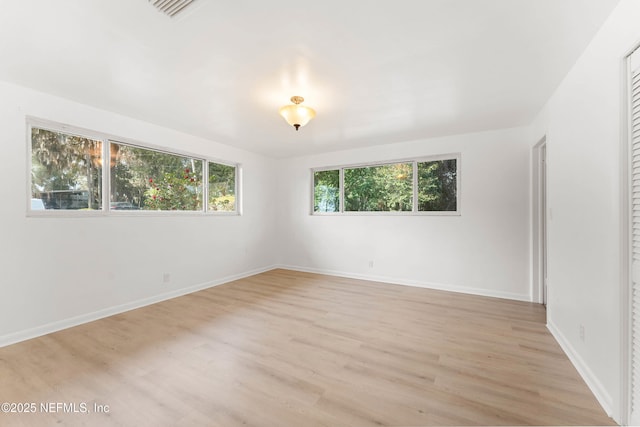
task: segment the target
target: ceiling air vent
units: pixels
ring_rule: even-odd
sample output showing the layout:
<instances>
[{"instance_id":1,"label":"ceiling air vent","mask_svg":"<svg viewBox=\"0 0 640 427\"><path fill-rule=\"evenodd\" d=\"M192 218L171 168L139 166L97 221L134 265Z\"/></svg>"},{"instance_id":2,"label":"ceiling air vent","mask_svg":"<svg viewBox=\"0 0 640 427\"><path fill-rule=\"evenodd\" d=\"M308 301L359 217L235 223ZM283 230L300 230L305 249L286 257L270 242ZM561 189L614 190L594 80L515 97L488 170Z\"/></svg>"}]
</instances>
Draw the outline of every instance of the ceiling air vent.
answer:
<instances>
[{"instance_id":1,"label":"ceiling air vent","mask_svg":"<svg viewBox=\"0 0 640 427\"><path fill-rule=\"evenodd\" d=\"M196 0L149 0L150 3L160 11L172 18L181 12Z\"/></svg>"}]
</instances>

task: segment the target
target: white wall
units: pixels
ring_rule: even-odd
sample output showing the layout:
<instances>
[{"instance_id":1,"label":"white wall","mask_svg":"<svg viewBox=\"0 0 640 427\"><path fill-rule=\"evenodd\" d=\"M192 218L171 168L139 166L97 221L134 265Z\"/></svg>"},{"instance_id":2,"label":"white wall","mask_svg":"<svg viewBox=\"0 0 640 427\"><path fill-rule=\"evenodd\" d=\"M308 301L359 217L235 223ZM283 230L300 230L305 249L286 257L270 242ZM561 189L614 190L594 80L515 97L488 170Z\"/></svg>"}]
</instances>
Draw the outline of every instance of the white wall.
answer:
<instances>
[{"instance_id":1,"label":"white wall","mask_svg":"<svg viewBox=\"0 0 640 427\"><path fill-rule=\"evenodd\" d=\"M281 198L278 215L278 233L281 237L280 264L291 268L425 286L515 299L530 300L528 221L528 191L529 151L526 128L512 129L425 140L280 160L278 180L278 191ZM456 152L461 153L461 202L462 215L458 216L345 216L310 216L310 168L418 157ZM369 261L373 261L373 268L369 268Z\"/></svg>"},{"instance_id":2,"label":"white wall","mask_svg":"<svg viewBox=\"0 0 640 427\"><path fill-rule=\"evenodd\" d=\"M621 254L620 218L621 214L621 136L623 56L640 41L640 1L624 0L618 6L554 94L531 128L530 142L532 146L546 133L548 150L549 258L549 285L548 318L549 327L581 372L604 407L620 422L621 418L620 336ZM585 339L580 339L579 326L584 325Z\"/></svg>"},{"instance_id":3,"label":"white wall","mask_svg":"<svg viewBox=\"0 0 640 427\"><path fill-rule=\"evenodd\" d=\"M620 330L621 283L620 270L620 175L622 58L640 39L640 0L622 0L531 127L454 136L274 161L261 156L12 85L0 83L1 169L0 203L0 345L63 326L233 277L268 268L275 263L295 268L526 300L531 299L529 175L531 147L546 135L548 151L549 219L549 326L608 412L621 421ZM174 217L26 218L27 176L25 115L29 115L244 164L244 215L240 217ZM310 216L310 168L451 153L461 152L461 216ZM172 273L172 284L161 285L162 272ZM580 324L586 329L584 342L579 335Z\"/></svg>"},{"instance_id":4,"label":"white wall","mask_svg":"<svg viewBox=\"0 0 640 427\"><path fill-rule=\"evenodd\" d=\"M0 183L0 345L163 298L271 267L276 260L271 248L274 239L273 226L275 219L272 200L276 182L273 172L273 161L264 157L122 116L16 86L0 83L0 144L2 151L0 166L3 178ZM48 218L26 216L27 139L25 115L34 116L161 146L240 163L244 169L243 183L244 215L219 217L197 215L140 217ZM162 284L163 272L171 273L171 284Z\"/></svg>"}]
</instances>

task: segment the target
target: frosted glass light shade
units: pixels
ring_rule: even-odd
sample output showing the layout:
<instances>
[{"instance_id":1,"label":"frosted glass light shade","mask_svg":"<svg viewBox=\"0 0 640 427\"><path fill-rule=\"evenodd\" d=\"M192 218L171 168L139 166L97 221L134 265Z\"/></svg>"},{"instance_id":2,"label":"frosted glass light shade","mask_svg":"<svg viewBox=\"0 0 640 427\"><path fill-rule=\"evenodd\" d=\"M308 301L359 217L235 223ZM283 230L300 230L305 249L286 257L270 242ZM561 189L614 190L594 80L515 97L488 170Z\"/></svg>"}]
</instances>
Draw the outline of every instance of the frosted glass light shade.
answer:
<instances>
[{"instance_id":1,"label":"frosted glass light shade","mask_svg":"<svg viewBox=\"0 0 640 427\"><path fill-rule=\"evenodd\" d=\"M302 97L292 97L291 99L294 104L281 107L279 112L289 125L294 126L298 130L300 126L305 126L311 119L315 117L316 113L312 108L300 105L304 100Z\"/></svg>"}]
</instances>

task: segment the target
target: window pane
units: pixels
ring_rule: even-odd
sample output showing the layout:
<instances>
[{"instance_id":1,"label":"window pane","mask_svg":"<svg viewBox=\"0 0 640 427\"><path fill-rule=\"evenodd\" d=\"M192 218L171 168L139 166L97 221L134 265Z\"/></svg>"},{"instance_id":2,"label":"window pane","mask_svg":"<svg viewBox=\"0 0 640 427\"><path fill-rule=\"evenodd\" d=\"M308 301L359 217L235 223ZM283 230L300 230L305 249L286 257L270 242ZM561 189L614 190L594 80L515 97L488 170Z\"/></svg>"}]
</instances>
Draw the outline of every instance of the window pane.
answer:
<instances>
[{"instance_id":1,"label":"window pane","mask_svg":"<svg viewBox=\"0 0 640 427\"><path fill-rule=\"evenodd\" d=\"M344 169L344 195L345 211L412 211L413 181L413 170L412 163L399 163L395 164Z\"/></svg>"},{"instance_id":2,"label":"window pane","mask_svg":"<svg viewBox=\"0 0 640 427\"><path fill-rule=\"evenodd\" d=\"M339 170L328 170L324 171L318 171L314 172L314 212L339 212L340 208L339 203Z\"/></svg>"},{"instance_id":3,"label":"window pane","mask_svg":"<svg viewBox=\"0 0 640 427\"><path fill-rule=\"evenodd\" d=\"M111 185L110 210L164 210L197 211L203 210L202 160L119 144L111 142L110 149Z\"/></svg>"},{"instance_id":4,"label":"window pane","mask_svg":"<svg viewBox=\"0 0 640 427\"><path fill-rule=\"evenodd\" d=\"M235 192L236 172L236 167L209 162L209 185L208 190L209 194L208 209L212 211L232 212L236 210L236 196Z\"/></svg>"},{"instance_id":5,"label":"window pane","mask_svg":"<svg viewBox=\"0 0 640 427\"><path fill-rule=\"evenodd\" d=\"M32 198L31 205L33 210L48 209L79 210L101 210L102 193L101 189L102 179L101 154L102 142L79 136L66 134L59 132L36 128L32 128L31 135L32 158L31 163L31 190Z\"/></svg>"},{"instance_id":6,"label":"window pane","mask_svg":"<svg viewBox=\"0 0 640 427\"><path fill-rule=\"evenodd\" d=\"M443 160L418 163L418 211L457 211L457 163L456 159L449 159Z\"/></svg>"}]
</instances>

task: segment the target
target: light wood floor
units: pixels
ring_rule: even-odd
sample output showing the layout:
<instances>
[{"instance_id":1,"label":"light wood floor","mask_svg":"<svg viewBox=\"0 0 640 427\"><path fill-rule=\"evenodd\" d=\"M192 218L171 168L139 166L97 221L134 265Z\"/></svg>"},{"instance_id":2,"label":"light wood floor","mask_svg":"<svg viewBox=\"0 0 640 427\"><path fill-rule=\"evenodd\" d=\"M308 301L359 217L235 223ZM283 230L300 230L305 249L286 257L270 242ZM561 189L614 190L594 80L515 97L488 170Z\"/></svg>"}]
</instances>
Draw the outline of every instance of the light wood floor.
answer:
<instances>
[{"instance_id":1,"label":"light wood floor","mask_svg":"<svg viewBox=\"0 0 640 427\"><path fill-rule=\"evenodd\" d=\"M545 327L545 311L541 305L280 270L259 275L0 349L0 402L37 403L38 414L0 414L0 425L47 426L51 425L202 426L375 426L480 425L613 425ZM79 411L83 402L92 413L42 413L40 403L73 403ZM94 413L94 404L108 405L109 413Z\"/></svg>"}]
</instances>

